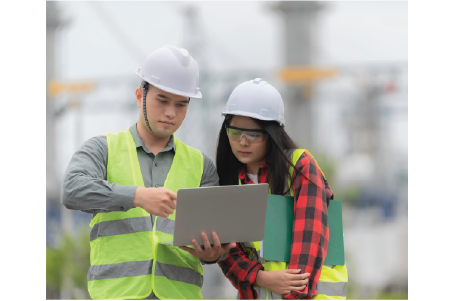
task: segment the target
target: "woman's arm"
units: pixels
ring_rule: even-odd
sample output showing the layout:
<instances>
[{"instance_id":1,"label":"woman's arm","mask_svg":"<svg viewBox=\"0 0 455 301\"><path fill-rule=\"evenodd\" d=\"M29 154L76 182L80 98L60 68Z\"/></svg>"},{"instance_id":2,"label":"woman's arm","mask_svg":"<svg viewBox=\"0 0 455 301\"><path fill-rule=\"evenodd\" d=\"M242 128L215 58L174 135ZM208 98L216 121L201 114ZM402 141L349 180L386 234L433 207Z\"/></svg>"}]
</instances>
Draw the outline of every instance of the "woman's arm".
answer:
<instances>
[{"instance_id":1,"label":"woman's arm","mask_svg":"<svg viewBox=\"0 0 455 301\"><path fill-rule=\"evenodd\" d=\"M256 281L257 274L260 270L264 270L263 266L259 262L250 260L247 255L242 249L238 243L235 248L230 249L228 256L226 259L218 263L224 274L239 292L240 299L257 299L257 294L253 287Z\"/></svg>"},{"instance_id":2,"label":"woman's arm","mask_svg":"<svg viewBox=\"0 0 455 301\"><path fill-rule=\"evenodd\" d=\"M323 262L325 258L329 237L329 233L327 215L327 200L331 198L333 194L328 185L326 187L324 179L320 170L316 165L314 160L308 154L303 153L296 165L296 169L302 173L293 172L294 183L293 183L295 203L294 210L294 225L292 237L291 252L291 257L289 269L301 269L301 273L310 273L308 286L302 291L295 290L285 296L286 299L310 299L317 295L315 288L319 280Z\"/></svg>"}]
</instances>

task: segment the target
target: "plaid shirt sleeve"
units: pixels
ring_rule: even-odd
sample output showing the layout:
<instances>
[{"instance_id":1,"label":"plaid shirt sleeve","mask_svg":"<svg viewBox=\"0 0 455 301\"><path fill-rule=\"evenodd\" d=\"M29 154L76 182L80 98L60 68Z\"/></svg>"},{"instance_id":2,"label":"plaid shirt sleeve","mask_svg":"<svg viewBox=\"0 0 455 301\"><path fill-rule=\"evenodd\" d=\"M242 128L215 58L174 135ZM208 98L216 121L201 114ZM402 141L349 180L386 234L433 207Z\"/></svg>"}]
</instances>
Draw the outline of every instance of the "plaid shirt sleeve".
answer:
<instances>
[{"instance_id":1,"label":"plaid shirt sleeve","mask_svg":"<svg viewBox=\"0 0 455 301\"><path fill-rule=\"evenodd\" d=\"M257 274L260 270L264 270L263 265L256 261L251 261L242 249L238 243L235 248L230 249L228 258L218 263L224 274L238 291L240 299L257 299L257 292L253 288L253 284L255 283Z\"/></svg>"},{"instance_id":2,"label":"plaid shirt sleeve","mask_svg":"<svg viewBox=\"0 0 455 301\"><path fill-rule=\"evenodd\" d=\"M295 201L294 208L295 217L291 247L291 256L289 269L301 269L301 273L310 273L309 282L303 291L299 291L294 290L283 298L287 299L311 299L317 295L315 288L319 280L323 262L325 258L329 236L327 213L328 200L333 198L333 193L316 164L312 157L304 152L295 166L302 174L296 174L295 169L293 174L294 182L293 184Z\"/></svg>"}]
</instances>

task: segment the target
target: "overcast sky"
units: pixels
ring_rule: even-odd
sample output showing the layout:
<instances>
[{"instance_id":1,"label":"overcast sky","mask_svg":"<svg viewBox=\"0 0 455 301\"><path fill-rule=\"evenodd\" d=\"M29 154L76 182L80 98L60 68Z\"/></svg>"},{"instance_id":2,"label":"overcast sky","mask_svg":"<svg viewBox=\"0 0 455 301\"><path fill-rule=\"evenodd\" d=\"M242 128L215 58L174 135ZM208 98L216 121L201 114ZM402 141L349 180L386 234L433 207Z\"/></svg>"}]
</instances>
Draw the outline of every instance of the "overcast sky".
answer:
<instances>
[{"instance_id":1,"label":"overcast sky","mask_svg":"<svg viewBox=\"0 0 455 301\"><path fill-rule=\"evenodd\" d=\"M187 30L183 10L190 2L106 2L102 1L95 4L88 2L60 2L64 15L71 20L68 26L61 31L61 40L58 59L60 76L67 79L97 78L107 76L132 74L150 52L166 44L183 45ZM320 62L327 64L347 64L366 61L407 61L408 8L407 1L395 2L326 2L326 8L320 15L317 31L319 32L318 58ZM272 2L191 2L196 8L206 56L211 68L220 70L232 68L257 68L266 69L279 67L282 63L283 22L280 16L269 7ZM104 21L103 16L115 22ZM102 16L98 11L104 12Z\"/></svg>"}]
</instances>

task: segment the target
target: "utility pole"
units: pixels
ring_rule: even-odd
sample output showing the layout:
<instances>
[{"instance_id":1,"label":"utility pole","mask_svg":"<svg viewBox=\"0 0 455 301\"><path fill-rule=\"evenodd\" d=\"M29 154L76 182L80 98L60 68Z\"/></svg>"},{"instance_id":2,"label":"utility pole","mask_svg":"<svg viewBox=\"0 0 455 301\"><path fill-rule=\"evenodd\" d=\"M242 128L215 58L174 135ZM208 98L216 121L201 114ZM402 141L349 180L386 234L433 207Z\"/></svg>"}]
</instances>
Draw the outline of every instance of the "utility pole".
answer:
<instances>
[{"instance_id":1,"label":"utility pole","mask_svg":"<svg viewBox=\"0 0 455 301\"><path fill-rule=\"evenodd\" d=\"M284 63L287 69L300 68L311 69L315 63L316 35L315 25L319 11L325 6L319 2L307 1L281 1L276 5L270 7L282 17L284 24L283 42L284 48ZM285 108L286 130L297 142L303 143L302 147L310 149L315 146L314 135L315 128L313 120L313 103L312 86L314 79L310 77L299 83L293 83L289 84L284 95Z\"/></svg>"},{"instance_id":2,"label":"utility pole","mask_svg":"<svg viewBox=\"0 0 455 301\"><path fill-rule=\"evenodd\" d=\"M188 50L191 55L197 62L200 69L203 69L204 65L205 65L204 56L205 45L204 40L203 33L200 27L199 20L199 14L198 10L194 5L190 4L183 8L184 23L183 34L183 47Z\"/></svg>"},{"instance_id":3,"label":"utility pole","mask_svg":"<svg viewBox=\"0 0 455 301\"><path fill-rule=\"evenodd\" d=\"M61 11L57 5L57 2L47 0L46 5L46 95L46 184L46 194L50 204L53 204L61 208L61 217L62 225L64 229L70 228L72 223L72 214L60 204L60 182L57 174L56 157L56 120L58 116L55 103L55 99L50 90L50 84L57 76L57 61L56 63L59 30L68 24L68 20L61 17ZM64 273L63 276L60 298L67 299L71 297L72 283L70 273Z\"/></svg>"},{"instance_id":4,"label":"utility pole","mask_svg":"<svg viewBox=\"0 0 455 301\"><path fill-rule=\"evenodd\" d=\"M60 181L57 172L56 160L57 156L56 149L56 121L60 113L56 111L55 98L55 93L53 93L53 88L55 80L58 76L57 71L57 63L56 59L57 55L58 39L59 30L69 24L69 20L62 17L62 12L55 1L46 1L46 27L47 31L46 48L46 82L47 86L46 93L46 135L46 145L47 149L46 153L47 183L47 197L51 203L61 208L61 223L63 231L72 232L72 212L63 207L60 202Z\"/></svg>"},{"instance_id":5,"label":"utility pole","mask_svg":"<svg viewBox=\"0 0 455 301\"><path fill-rule=\"evenodd\" d=\"M56 123L56 118L55 113L56 109L55 104L55 99L50 93L48 89L46 89L46 180L46 194L49 201L55 204L59 204L59 186L56 167L56 141L55 137ZM59 9L57 6L57 2L51 1L47 1L46 4L46 84L48 88L51 81L56 77L56 60L55 62L57 43L58 29L65 25L65 21L61 19Z\"/></svg>"},{"instance_id":6,"label":"utility pole","mask_svg":"<svg viewBox=\"0 0 455 301\"><path fill-rule=\"evenodd\" d=\"M363 100L365 109L363 111L360 126L357 130L365 134L362 138L367 141L366 152L372 158L375 163L375 169L373 179L373 188L376 187L385 188L385 183L384 179L385 173L384 169L385 167L382 158L383 148L381 120L381 113L378 104L378 98L381 96L382 92L373 74L368 77L370 77L369 81L364 91Z\"/></svg>"},{"instance_id":7,"label":"utility pole","mask_svg":"<svg viewBox=\"0 0 455 301\"><path fill-rule=\"evenodd\" d=\"M202 145L204 153L212 153L214 148L211 138L211 133L214 129L209 127L211 118L210 113L214 104L211 98L212 94L208 88L209 84L213 81L212 77L206 67L205 51L207 46L201 21L198 6L194 4L187 4L180 9L183 17L182 40L182 47L186 49L195 60L199 68L199 86L202 92L203 101L196 99L190 101L189 112L186 117L185 123L179 130L177 134L183 141L193 146ZM200 135L200 131L204 131L206 135ZM187 123L192 126L183 126Z\"/></svg>"}]
</instances>

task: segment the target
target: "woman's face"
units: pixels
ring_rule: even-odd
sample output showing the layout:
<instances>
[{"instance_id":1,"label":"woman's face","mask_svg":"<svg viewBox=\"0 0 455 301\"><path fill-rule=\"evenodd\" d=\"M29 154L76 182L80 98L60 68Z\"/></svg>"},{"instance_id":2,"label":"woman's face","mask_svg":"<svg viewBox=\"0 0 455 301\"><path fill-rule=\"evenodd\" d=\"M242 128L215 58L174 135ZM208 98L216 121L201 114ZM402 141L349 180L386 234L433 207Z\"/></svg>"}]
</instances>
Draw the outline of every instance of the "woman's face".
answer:
<instances>
[{"instance_id":1,"label":"woman's face","mask_svg":"<svg viewBox=\"0 0 455 301\"><path fill-rule=\"evenodd\" d=\"M246 134L241 136L240 142L230 138L229 141L232 151L236 158L241 162L248 165L254 165L258 167L266 162L265 157L268 150L267 147L267 143L268 137L265 137L262 142L250 141L244 136L250 134L250 139L252 135L266 135L255 132L240 131L240 133ZM262 130L262 128L249 117L234 115L230 123L231 127L246 129L257 130Z\"/></svg>"}]
</instances>

